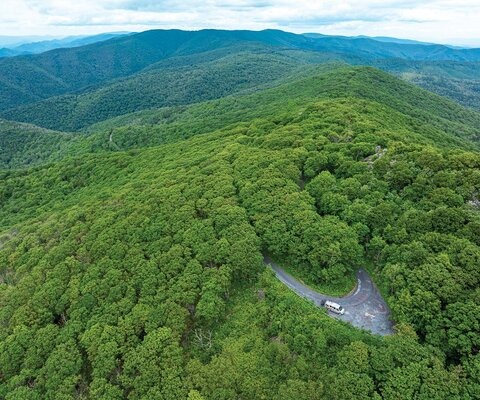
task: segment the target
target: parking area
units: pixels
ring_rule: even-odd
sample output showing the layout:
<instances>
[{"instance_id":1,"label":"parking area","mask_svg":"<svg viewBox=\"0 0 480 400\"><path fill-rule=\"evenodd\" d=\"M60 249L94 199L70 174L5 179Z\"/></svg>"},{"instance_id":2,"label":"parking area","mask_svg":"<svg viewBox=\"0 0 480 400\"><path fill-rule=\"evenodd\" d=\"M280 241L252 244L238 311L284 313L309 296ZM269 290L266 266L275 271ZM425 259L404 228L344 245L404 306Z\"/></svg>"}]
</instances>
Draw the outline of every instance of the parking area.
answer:
<instances>
[{"instance_id":1,"label":"parking area","mask_svg":"<svg viewBox=\"0 0 480 400\"><path fill-rule=\"evenodd\" d=\"M302 297L310 300L319 307L322 307L323 302L327 300L333 301L339 304L345 308L345 313L341 315L328 311L329 315L334 318L348 322L354 326L371 332L380 335L390 335L394 333L392 321L390 319L391 314L388 306L373 282L367 272L363 270L357 271L357 285L354 292L344 297L338 297L328 296L315 291L302 283L286 272L267 257L263 261L272 268L278 279Z\"/></svg>"}]
</instances>

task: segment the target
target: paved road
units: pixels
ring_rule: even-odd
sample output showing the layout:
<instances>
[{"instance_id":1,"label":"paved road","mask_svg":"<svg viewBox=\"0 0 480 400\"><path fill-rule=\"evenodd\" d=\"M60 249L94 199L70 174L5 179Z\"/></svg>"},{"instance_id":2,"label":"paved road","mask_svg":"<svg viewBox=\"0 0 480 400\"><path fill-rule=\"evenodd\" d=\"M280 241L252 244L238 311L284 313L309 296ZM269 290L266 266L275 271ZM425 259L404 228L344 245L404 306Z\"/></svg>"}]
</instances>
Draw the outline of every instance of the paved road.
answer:
<instances>
[{"instance_id":1,"label":"paved road","mask_svg":"<svg viewBox=\"0 0 480 400\"><path fill-rule=\"evenodd\" d=\"M339 297L327 296L317 292L298 281L273 262L267 256L264 259L265 264L270 265L278 279L295 292L302 297L310 300L319 307L322 307L321 303L326 300L330 300L338 303L345 308L345 315L339 315L328 311L330 316L350 323L354 326L371 332L380 335L389 335L394 333L393 329L393 325L390 319L390 310L376 287L367 273L363 270L357 271L357 285L354 291L350 294L344 297Z\"/></svg>"}]
</instances>

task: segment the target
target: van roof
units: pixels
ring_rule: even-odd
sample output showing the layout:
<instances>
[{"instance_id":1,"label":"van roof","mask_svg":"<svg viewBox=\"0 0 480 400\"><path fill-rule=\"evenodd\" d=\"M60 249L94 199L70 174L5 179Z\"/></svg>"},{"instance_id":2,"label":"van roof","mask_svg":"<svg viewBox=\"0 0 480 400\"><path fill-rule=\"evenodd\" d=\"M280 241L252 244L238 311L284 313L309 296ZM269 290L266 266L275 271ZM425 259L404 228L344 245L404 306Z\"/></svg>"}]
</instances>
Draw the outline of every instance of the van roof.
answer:
<instances>
[{"instance_id":1,"label":"van roof","mask_svg":"<svg viewBox=\"0 0 480 400\"><path fill-rule=\"evenodd\" d=\"M326 305L336 308L341 308L341 306L339 304L332 301L326 301L325 304Z\"/></svg>"}]
</instances>

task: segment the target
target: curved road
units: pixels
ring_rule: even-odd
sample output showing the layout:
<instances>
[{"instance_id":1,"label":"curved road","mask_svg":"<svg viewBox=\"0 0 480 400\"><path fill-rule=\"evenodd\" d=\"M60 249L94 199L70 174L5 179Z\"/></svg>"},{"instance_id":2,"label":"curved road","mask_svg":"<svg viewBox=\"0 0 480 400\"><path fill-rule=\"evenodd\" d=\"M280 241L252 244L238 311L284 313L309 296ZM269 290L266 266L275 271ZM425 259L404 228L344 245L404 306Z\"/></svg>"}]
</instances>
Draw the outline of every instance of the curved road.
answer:
<instances>
[{"instance_id":1,"label":"curved road","mask_svg":"<svg viewBox=\"0 0 480 400\"><path fill-rule=\"evenodd\" d=\"M350 294L344 297L336 297L324 295L315 291L303 284L283 270L283 269L271 261L269 257L265 256L264 259L265 264L270 265L279 280L300 296L312 301L317 307L322 307L322 302L326 300L330 300L338 303L345 308L345 315L340 315L327 311L330 316L340 320L348 322L354 326L371 332L380 335L390 335L394 333L393 329L393 325L390 319L390 310L376 287L367 273L363 270L357 271L357 285L354 291Z\"/></svg>"}]
</instances>

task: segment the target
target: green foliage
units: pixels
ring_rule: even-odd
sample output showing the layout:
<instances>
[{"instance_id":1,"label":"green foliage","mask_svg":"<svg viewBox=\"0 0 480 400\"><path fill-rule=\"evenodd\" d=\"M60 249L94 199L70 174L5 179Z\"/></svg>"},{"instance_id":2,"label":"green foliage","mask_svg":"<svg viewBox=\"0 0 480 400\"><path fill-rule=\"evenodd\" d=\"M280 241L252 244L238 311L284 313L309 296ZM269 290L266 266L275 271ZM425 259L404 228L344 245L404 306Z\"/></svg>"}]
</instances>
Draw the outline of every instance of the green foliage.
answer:
<instances>
[{"instance_id":1,"label":"green foliage","mask_svg":"<svg viewBox=\"0 0 480 400\"><path fill-rule=\"evenodd\" d=\"M193 64L181 65L185 62L181 57L176 65L172 60L167 64L155 65L146 71L91 91L77 95L72 94L50 98L42 102L24 106L10 111L3 115L9 119L27 122L52 129L68 131L76 131L98 122L120 115L141 110L195 103L206 100L224 97L231 94L276 80L300 67L301 63L290 57L261 48L254 52L239 51L232 54L221 54L212 61L209 53L203 55L203 60L196 57Z\"/></svg>"},{"instance_id":2,"label":"green foliage","mask_svg":"<svg viewBox=\"0 0 480 400\"><path fill-rule=\"evenodd\" d=\"M75 157L29 169L0 172L0 338L0 399L31 399L263 399L474 399L478 393L480 219L478 200L480 188L480 157L471 139L477 131L479 116L370 68L327 66L261 92L177 108L143 112L105 123L106 130L75 139L58 153ZM333 319L283 286L261 263L266 251L316 284L333 286L351 277L357 268L367 266L386 297L398 326L398 334L381 339ZM30 136L17 142L47 148L47 132L44 145ZM21 151L8 166L30 162Z\"/></svg>"},{"instance_id":3,"label":"green foliage","mask_svg":"<svg viewBox=\"0 0 480 400\"><path fill-rule=\"evenodd\" d=\"M28 165L34 165L61 158L68 152L69 147L73 145L80 137L60 132L51 131L34 126L2 120L0 120L0 169L5 169L22 167Z\"/></svg>"},{"instance_id":4,"label":"green foliage","mask_svg":"<svg viewBox=\"0 0 480 400\"><path fill-rule=\"evenodd\" d=\"M417 76L408 76L408 80L418 86L454 100L463 105L480 111L480 81L477 76L476 79L457 79L442 77L433 77L430 75L419 75Z\"/></svg>"},{"instance_id":5,"label":"green foliage","mask_svg":"<svg viewBox=\"0 0 480 400\"><path fill-rule=\"evenodd\" d=\"M42 130L38 128L5 122L1 124L13 135L4 135L5 156L5 168L56 160L62 157L87 153L124 150L132 148L152 146L222 129L229 132L236 128L239 133L253 120L260 119L258 126L265 130L271 124L276 124L283 119L289 121L293 120L310 130L319 129L324 135L323 140L338 141L349 140L352 130L362 134L363 141L355 143L350 150L356 161L370 156L376 145L384 146L389 138L401 141L406 139L446 147L475 148L467 139L476 139L480 122L478 114L461 108L450 102L417 89L385 74L369 68L349 67L340 64L327 64L321 67L301 69L287 79L278 80L275 87L252 93L243 93L216 100L185 106L171 107L124 115L92 126L87 134L68 135ZM305 176L310 179L323 169L333 169L338 162L338 155L321 151L308 156L305 167ZM402 179L408 183L409 168L404 168ZM42 135L25 135L25 131L39 131ZM320 122L315 113L326 113ZM259 71L267 64L260 62ZM10 162L13 155L19 160ZM48 149L53 149L52 153L48 155ZM402 168L400 163L396 168ZM400 179L399 173L395 179Z\"/></svg>"},{"instance_id":6,"label":"green foliage","mask_svg":"<svg viewBox=\"0 0 480 400\"><path fill-rule=\"evenodd\" d=\"M436 93L447 96L465 105L474 107L478 98L478 65L480 54L477 49L454 49L444 46L404 45L367 39L335 37L312 37L271 30L257 32L205 30L195 32L154 30L136 34L123 36L79 47L49 51L41 54L0 59L0 111L9 119L32 123L51 129L64 130L76 130L111 117L134 111L176 104L184 104L218 97L276 79L295 66L336 60L359 65L370 65L398 74L407 80ZM270 68L259 68L261 63L244 61L247 48L259 58L272 56ZM239 67L232 72L231 63L236 61ZM243 70L248 68L252 70L252 77ZM214 67L206 65L213 62L218 64ZM183 84L177 82L180 76Z\"/></svg>"},{"instance_id":7,"label":"green foliage","mask_svg":"<svg viewBox=\"0 0 480 400\"><path fill-rule=\"evenodd\" d=\"M479 110L479 94L480 90L479 83L480 78L479 71L479 62L446 61L413 61L397 59L386 59L374 61L371 65L396 75L409 82L435 93L449 98L467 107Z\"/></svg>"},{"instance_id":8,"label":"green foliage","mask_svg":"<svg viewBox=\"0 0 480 400\"><path fill-rule=\"evenodd\" d=\"M240 95L184 107L177 107L133 113L97 124L88 129L92 134L88 140L91 149L117 150L156 145L228 127L230 131L235 125L244 130L244 124L256 119L267 120L269 124L277 124L283 121L311 120L302 122L302 128L321 131L328 140L344 141L349 139L352 130L362 134L365 141L356 143L352 151L358 160L371 154L376 145L384 146L388 139L403 140L414 140L420 143L427 143L442 147L473 147L466 139L477 140L480 123L479 114L460 107L449 101L416 88L377 70L363 67L348 67L336 64L328 64L321 67L305 70L285 80L278 81L278 86L254 94ZM333 168L336 155L319 151L314 158L308 160L305 172L309 176L324 168ZM314 114L322 112L329 114L320 120ZM268 124L259 123L260 129L268 129ZM332 128L328 135L325 130ZM113 144L108 141L111 136Z\"/></svg>"},{"instance_id":9,"label":"green foliage","mask_svg":"<svg viewBox=\"0 0 480 400\"><path fill-rule=\"evenodd\" d=\"M176 31L152 31L133 36L129 35L115 39L76 48L64 49L59 49L32 56L24 56L0 59L0 94L0 109L5 110L19 105L33 102L53 96L78 90L93 85L108 81L135 73L152 64L166 58L191 39L192 33ZM158 46L158 42L162 42L162 46Z\"/></svg>"}]
</instances>

